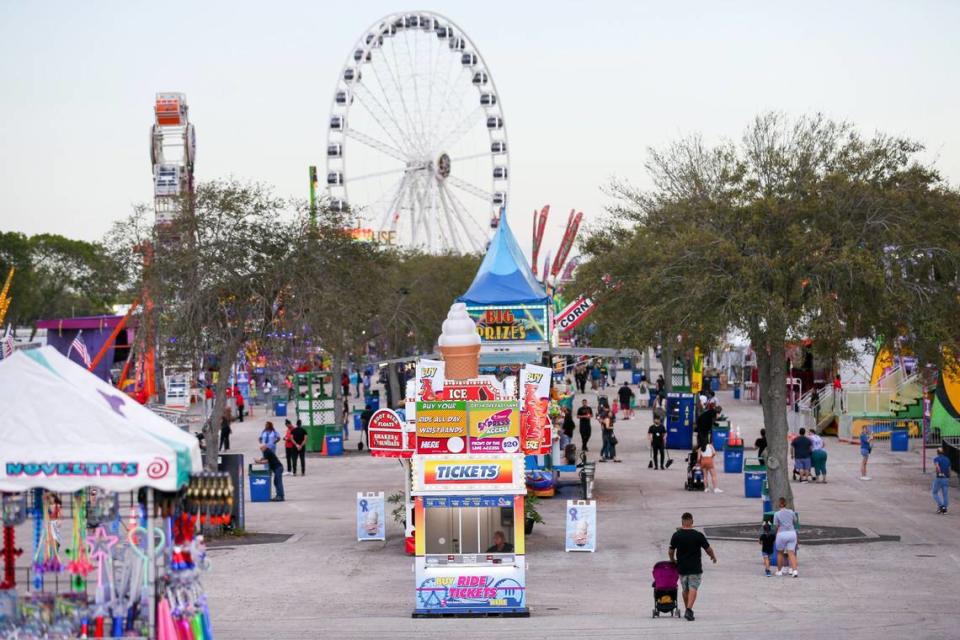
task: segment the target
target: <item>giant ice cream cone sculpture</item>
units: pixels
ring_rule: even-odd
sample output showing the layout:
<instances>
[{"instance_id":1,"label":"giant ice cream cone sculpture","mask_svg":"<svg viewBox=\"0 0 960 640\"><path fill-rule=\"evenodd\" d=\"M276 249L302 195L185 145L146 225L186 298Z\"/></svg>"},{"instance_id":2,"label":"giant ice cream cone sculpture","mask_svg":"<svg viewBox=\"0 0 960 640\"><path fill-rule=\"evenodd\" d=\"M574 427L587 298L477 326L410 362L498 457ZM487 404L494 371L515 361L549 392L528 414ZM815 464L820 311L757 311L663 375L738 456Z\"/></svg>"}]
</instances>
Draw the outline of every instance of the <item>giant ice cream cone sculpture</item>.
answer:
<instances>
[{"instance_id":1,"label":"giant ice cream cone sculpture","mask_svg":"<svg viewBox=\"0 0 960 640\"><path fill-rule=\"evenodd\" d=\"M451 306L447 317L442 326L442 332L438 340L438 345L445 364L444 369L445 379L456 380L462 380L476 378L479 374L480 337L477 332L475 324L468 314L464 303L456 303Z\"/></svg>"}]
</instances>

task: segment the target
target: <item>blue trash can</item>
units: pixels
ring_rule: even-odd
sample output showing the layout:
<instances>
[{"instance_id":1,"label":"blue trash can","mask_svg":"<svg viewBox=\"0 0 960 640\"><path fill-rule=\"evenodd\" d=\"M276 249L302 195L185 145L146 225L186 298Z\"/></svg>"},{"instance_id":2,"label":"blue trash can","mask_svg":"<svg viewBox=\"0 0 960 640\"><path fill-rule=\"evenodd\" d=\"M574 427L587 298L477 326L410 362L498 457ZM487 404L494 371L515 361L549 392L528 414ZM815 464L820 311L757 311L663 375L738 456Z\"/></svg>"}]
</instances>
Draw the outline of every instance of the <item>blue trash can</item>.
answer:
<instances>
[{"instance_id":1,"label":"blue trash can","mask_svg":"<svg viewBox=\"0 0 960 640\"><path fill-rule=\"evenodd\" d=\"M342 436L338 435L326 435L327 456L338 456L343 455L343 441Z\"/></svg>"},{"instance_id":2,"label":"blue trash can","mask_svg":"<svg viewBox=\"0 0 960 640\"><path fill-rule=\"evenodd\" d=\"M766 469L762 465L754 464L745 464L744 469L744 494L746 498L760 498L762 494L763 486L766 479Z\"/></svg>"},{"instance_id":3,"label":"blue trash can","mask_svg":"<svg viewBox=\"0 0 960 640\"><path fill-rule=\"evenodd\" d=\"M271 485L271 472L268 470L253 470L252 465L248 470L248 474L250 489L250 498L251 502L270 502L272 492Z\"/></svg>"},{"instance_id":4,"label":"blue trash can","mask_svg":"<svg viewBox=\"0 0 960 640\"><path fill-rule=\"evenodd\" d=\"M733 390L733 399L738 401L741 397L741 390L739 386L735 386Z\"/></svg>"},{"instance_id":5,"label":"blue trash can","mask_svg":"<svg viewBox=\"0 0 960 640\"><path fill-rule=\"evenodd\" d=\"M719 391L720 387L719 378L715 377L711 378L710 387L713 392L715 392Z\"/></svg>"},{"instance_id":6,"label":"blue trash can","mask_svg":"<svg viewBox=\"0 0 960 640\"><path fill-rule=\"evenodd\" d=\"M632 370L631 381L633 385L639 385L642 380L642 373L637 370Z\"/></svg>"},{"instance_id":7,"label":"blue trash can","mask_svg":"<svg viewBox=\"0 0 960 640\"><path fill-rule=\"evenodd\" d=\"M743 473L743 459L744 451L742 446L727 446L724 451L724 473Z\"/></svg>"},{"instance_id":8,"label":"blue trash can","mask_svg":"<svg viewBox=\"0 0 960 640\"><path fill-rule=\"evenodd\" d=\"M715 450L719 452L724 451L729 434L729 427L714 427L712 430L712 442Z\"/></svg>"},{"instance_id":9,"label":"blue trash can","mask_svg":"<svg viewBox=\"0 0 960 640\"><path fill-rule=\"evenodd\" d=\"M358 413L354 413L353 417L354 431L362 431L362 424L361 415Z\"/></svg>"},{"instance_id":10,"label":"blue trash can","mask_svg":"<svg viewBox=\"0 0 960 640\"><path fill-rule=\"evenodd\" d=\"M380 406L380 399L379 390L372 391L372 393L365 396L365 404L370 405L371 409L375 411L379 410Z\"/></svg>"},{"instance_id":11,"label":"blue trash can","mask_svg":"<svg viewBox=\"0 0 960 640\"><path fill-rule=\"evenodd\" d=\"M891 446L891 451L896 452L904 452L909 451L909 434L907 428L896 427L892 429L890 438Z\"/></svg>"},{"instance_id":12,"label":"blue trash can","mask_svg":"<svg viewBox=\"0 0 960 640\"><path fill-rule=\"evenodd\" d=\"M278 401L274 402L274 412L275 416L280 417L287 417L287 401L283 401Z\"/></svg>"}]
</instances>

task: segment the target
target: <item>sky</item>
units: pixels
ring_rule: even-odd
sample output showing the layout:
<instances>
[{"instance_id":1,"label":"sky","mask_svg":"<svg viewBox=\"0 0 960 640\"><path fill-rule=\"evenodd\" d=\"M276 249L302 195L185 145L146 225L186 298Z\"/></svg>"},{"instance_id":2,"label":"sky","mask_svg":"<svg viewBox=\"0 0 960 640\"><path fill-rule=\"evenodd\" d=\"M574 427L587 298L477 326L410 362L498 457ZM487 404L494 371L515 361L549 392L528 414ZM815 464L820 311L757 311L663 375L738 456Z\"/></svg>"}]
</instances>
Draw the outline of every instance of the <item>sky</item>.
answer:
<instances>
[{"instance_id":1,"label":"sky","mask_svg":"<svg viewBox=\"0 0 960 640\"><path fill-rule=\"evenodd\" d=\"M529 253L532 211L549 202L553 211L543 250L557 246L570 208L584 211L585 225L599 225L609 201L603 190L613 177L648 186L643 166L648 149L697 131L709 141L736 139L754 115L773 109L794 116L818 112L852 122L866 133L878 131L909 136L928 145L926 156L954 186L960 181L960 130L957 126L960 3L954 2L592 1L424 2L417 7L376 0L334 3L313 1L231 2L52 1L0 0L0 229L31 234L49 232L95 241L136 204L153 200L148 135L157 91L185 92L198 136L196 174L200 180L233 176L272 184L279 194L306 198L308 165L324 166L330 103L340 71L356 40L383 15L408 9L436 10L460 25L481 50L497 85L509 136L511 183L509 218L522 247Z\"/></svg>"}]
</instances>

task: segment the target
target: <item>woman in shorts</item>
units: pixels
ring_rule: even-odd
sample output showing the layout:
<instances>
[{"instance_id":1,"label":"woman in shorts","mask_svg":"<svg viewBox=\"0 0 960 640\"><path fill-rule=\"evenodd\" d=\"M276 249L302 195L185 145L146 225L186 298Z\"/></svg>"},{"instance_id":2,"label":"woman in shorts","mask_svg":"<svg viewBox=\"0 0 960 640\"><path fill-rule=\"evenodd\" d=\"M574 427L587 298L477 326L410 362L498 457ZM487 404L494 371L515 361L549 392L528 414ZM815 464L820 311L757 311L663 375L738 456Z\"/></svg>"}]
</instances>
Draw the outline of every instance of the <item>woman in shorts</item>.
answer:
<instances>
[{"instance_id":1,"label":"woman in shorts","mask_svg":"<svg viewBox=\"0 0 960 640\"><path fill-rule=\"evenodd\" d=\"M784 557L786 554L790 567L789 572L794 578L798 577L798 566L796 551L798 542L795 524L796 520L796 513L787 507L786 499L781 497L779 501L779 510L774 514L773 523L776 528L775 548L778 554L778 567L777 576L784 575Z\"/></svg>"},{"instance_id":2,"label":"woman in shorts","mask_svg":"<svg viewBox=\"0 0 960 640\"><path fill-rule=\"evenodd\" d=\"M716 451L711 443L705 442L700 445L698 452L698 462L704 475L704 492L710 491L710 484L712 483L714 493L722 493L722 491L718 486L717 474L715 466Z\"/></svg>"}]
</instances>

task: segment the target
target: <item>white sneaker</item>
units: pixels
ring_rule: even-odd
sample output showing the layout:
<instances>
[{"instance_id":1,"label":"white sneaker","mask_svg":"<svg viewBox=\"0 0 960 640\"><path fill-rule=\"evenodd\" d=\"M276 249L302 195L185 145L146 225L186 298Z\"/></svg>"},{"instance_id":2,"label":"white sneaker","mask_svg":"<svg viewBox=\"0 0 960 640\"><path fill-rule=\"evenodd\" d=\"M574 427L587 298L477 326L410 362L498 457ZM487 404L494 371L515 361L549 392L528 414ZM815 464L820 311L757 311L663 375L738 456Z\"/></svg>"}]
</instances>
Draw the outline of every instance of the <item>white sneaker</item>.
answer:
<instances>
[{"instance_id":1,"label":"white sneaker","mask_svg":"<svg viewBox=\"0 0 960 640\"><path fill-rule=\"evenodd\" d=\"M868 481L872 480L872 478L868 476L861 476L860 479L862 481Z\"/></svg>"},{"instance_id":2,"label":"white sneaker","mask_svg":"<svg viewBox=\"0 0 960 640\"><path fill-rule=\"evenodd\" d=\"M718 488L714 488L713 492L716 493L723 493L723 490L722 490Z\"/></svg>"},{"instance_id":3,"label":"white sneaker","mask_svg":"<svg viewBox=\"0 0 960 640\"><path fill-rule=\"evenodd\" d=\"M793 570L792 573L792 577L797 578L798 578L798 572L797 570Z\"/></svg>"},{"instance_id":4,"label":"white sneaker","mask_svg":"<svg viewBox=\"0 0 960 640\"><path fill-rule=\"evenodd\" d=\"M778 569L775 575L779 577L783 575L783 573L782 569Z\"/></svg>"}]
</instances>

